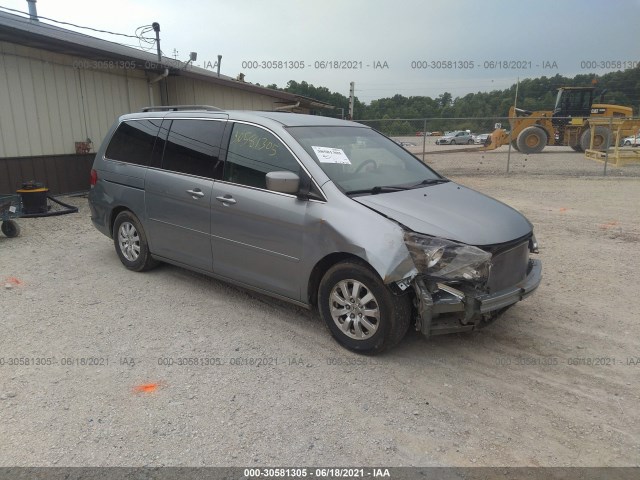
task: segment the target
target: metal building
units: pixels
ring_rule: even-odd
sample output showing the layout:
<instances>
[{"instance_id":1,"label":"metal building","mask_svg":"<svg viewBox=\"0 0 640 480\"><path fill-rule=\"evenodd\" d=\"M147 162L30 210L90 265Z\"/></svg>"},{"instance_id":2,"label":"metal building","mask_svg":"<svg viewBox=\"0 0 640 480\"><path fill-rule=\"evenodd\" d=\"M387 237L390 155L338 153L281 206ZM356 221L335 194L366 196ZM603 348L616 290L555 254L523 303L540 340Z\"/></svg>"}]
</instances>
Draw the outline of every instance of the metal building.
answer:
<instances>
[{"instance_id":1,"label":"metal building","mask_svg":"<svg viewBox=\"0 0 640 480\"><path fill-rule=\"evenodd\" d=\"M121 114L137 111L149 105L213 105L227 109L271 110L278 109L307 113L314 109L331 107L327 104L304 97L258 86L165 57L159 62L157 55L50 25L31 18L0 12L0 193L12 193L25 181L33 180L45 183L52 193L66 193L86 190L93 155L114 120Z\"/></svg>"}]
</instances>

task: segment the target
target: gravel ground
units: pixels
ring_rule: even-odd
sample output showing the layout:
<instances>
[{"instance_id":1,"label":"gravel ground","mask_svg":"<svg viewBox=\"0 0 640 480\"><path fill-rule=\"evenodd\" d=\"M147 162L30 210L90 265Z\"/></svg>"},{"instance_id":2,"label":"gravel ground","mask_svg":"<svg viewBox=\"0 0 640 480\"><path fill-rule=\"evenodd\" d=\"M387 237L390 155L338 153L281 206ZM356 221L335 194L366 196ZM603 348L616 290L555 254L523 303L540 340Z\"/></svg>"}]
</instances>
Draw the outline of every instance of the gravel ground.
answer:
<instances>
[{"instance_id":1,"label":"gravel ground","mask_svg":"<svg viewBox=\"0 0 640 480\"><path fill-rule=\"evenodd\" d=\"M578 174L600 165L574 153L555 152L527 157L527 174L503 175L504 152L434 155L430 161L454 180L493 196L519 209L534 223L543 261L544 281L535 295L514 307L497 322L482 331L425 339L413 331L394 350L373 358L355 355L336 345L316 313L246 291L167 264L143 275L123 269L109 240L92 227L85 198L64 199L80 207L80 213L58 217L19 220L23 236L11 239L0 236L0 297L2 328L0 339L0 466L222 466L306 465L471 466L638 466L640 457L640 350L639 346L640 183L635 166L607 178L561 174L575 162L582 162ZM478 176L478 162L492 162L481 173L500 173Z\"/></svg>"}]
</instances>

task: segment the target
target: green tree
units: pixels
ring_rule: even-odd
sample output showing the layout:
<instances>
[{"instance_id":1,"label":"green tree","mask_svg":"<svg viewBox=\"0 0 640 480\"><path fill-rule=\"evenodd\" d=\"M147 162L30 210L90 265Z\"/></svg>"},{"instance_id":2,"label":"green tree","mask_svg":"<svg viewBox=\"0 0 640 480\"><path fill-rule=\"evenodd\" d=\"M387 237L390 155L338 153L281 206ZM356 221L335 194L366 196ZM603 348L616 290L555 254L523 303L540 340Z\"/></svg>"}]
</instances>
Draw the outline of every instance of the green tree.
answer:
<instances>
[{"instance_id":1,"label":"green tree","mask_svg":"<svg viewBox=\"0 0 640 480\"><path fill-rule=\"evenodd\" d=\"M439 130L468 129L475 131L489 131L493 129L493 124L505 118L515 99L516 84L506 89L484 92L470 93L461 97L453 98L452 94L446 91L434 99L427 96L415 96L407 97L397 94L390 97L373 100L367 105L356 98L354 108L354 120L401 119L418 119L422 118L435 119L428 122L430 131ZM622 71L612 72L599 76L590 73L577 75L571 79L558 74L551 77L543 77L522 80L518 87L517 107L530 110L553 110L557 89L564 86L588 86L595 85L598 92L606 91L605 102L633 107L635 116L640 114L640 67ZM282 90L273 84L267 87L313 98L330 104L337 108L348 110L349 100L345 95L331 91L325 87L317 87L304 81L298 82L291 80ZM401 120L399 123L383 122L376 123L374 128L410 134L423 128ZM339 111L327 109L316 112L329 116L339 116ZM463 121L446 120L446 118L469 118ZM385 128L384 123L390 123Z\"/></svg>"}]
</instances>

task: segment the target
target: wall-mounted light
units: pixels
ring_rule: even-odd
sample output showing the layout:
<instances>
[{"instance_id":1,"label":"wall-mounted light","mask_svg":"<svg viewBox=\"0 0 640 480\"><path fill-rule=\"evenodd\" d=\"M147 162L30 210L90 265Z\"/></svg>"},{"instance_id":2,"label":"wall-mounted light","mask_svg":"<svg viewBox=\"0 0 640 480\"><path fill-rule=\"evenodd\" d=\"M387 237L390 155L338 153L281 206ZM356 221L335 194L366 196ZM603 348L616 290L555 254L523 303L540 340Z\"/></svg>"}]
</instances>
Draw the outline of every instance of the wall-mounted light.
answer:
<instances>
[{"instance_id":1,"label":"wall-mounted light","mask_svg":"<svg viewBox=\"0 0 640 480\"><path fill-rule=\"evenodd\" d=\"M186 69L189 64L197 60L197 52L190 52L189 60L186 62L183 68Z\"/></svg>"}]
</instances>

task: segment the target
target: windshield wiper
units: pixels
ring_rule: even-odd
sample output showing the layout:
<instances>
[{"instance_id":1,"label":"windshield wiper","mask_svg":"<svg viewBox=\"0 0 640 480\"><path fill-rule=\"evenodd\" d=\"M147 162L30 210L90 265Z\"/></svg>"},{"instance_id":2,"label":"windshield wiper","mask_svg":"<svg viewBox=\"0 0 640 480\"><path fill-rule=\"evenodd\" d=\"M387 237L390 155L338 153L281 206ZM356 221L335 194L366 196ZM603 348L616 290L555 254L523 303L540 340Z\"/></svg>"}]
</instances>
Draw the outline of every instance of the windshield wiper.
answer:
<instances>
[{"instance_id":1,"label":"windshield wiper","mask_svg":"<svg viewBox=\"0 0 640 480\"><path fill-rule=\"evenodd\" d=\"M411 188L416 188L427 185L431 185L450 182L448 181L451 181L445 178L436 178L434 179L426 179L412 186Z\"/></svg>"},{"instance_id":2,"label":"windshield wiper","mask_svg":"<svg viewBox=\"0 0 640 480\"><path fill-rule=\"evenodd\" d=\"M407 190L413 187L401 186L376 186L369 189L365 189L346 191L345 194L348 195L360 194L364 194L368 193L373 195L381 193L386 193Z\"/></svg>"}]
</instances>

